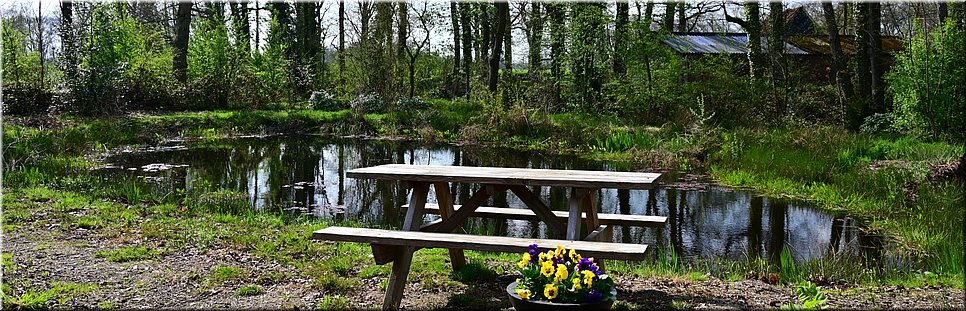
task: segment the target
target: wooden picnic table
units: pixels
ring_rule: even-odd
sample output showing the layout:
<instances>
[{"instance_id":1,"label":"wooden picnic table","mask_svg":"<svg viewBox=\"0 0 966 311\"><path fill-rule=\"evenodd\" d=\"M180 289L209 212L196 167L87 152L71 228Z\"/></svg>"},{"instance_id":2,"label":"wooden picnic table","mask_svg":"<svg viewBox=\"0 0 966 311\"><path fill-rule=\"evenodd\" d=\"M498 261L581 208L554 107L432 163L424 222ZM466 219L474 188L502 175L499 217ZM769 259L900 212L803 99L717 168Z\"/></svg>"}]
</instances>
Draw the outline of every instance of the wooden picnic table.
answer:
<instances>
[{"instance_id":1,"label":"wooden picnic table","mask_svg":"<svg viewBox=\"0 0 966 311\"><path fill-rule=\"evenodd\" d=\"M535 217L572 242L556 240L544 240L545 243L562 243L597 255L601 258L624 259L641 259L647 245L589 242L599 240L607 225L602 226L595 205L594 193L601 188L646 189L653 187L661 175L652 173L512 168L388 164L351 170L346 173L349 178L405 181L412 189L402 228L405 232L384 230L332 227L317 231L312 235L315 239L366 242L372 243L375 261L380 264L394 262L383 305L384 309L398 309L412 260L413 251L421 247L436 247L449 248L453 268L457 269L465 263L463 249L518 251L532 240L505 237L457 236L451 233L462 225L469 216ZM530 186L569 187L568 213L555 212L536 194L531 191ZM493 194L511 190L531 211L517 209L481 207ZM449 186L451 182L480 184L479 188L460 206L454 205ZM662 226L667 219L663 217L626 215L631 225ZM423 214L437 212L442 219L423 226ZM437 204L427 206L426 200L431 186L436 194ZM623 215L606 214L605 223L620 223ZM587 234L580 235L583 228Z\"/></svg>"}]
</instances>

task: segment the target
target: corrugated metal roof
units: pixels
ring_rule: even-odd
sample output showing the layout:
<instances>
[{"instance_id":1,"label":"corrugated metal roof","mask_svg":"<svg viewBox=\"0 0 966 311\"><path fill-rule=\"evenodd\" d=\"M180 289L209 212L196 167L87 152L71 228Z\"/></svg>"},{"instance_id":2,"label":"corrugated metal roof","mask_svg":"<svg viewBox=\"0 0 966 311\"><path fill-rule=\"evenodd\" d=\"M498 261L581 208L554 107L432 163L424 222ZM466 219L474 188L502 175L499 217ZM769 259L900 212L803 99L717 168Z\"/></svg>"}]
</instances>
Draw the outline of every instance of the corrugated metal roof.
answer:
<instances>
[{"instance_id":1,"label":"corrugated metal roof","mask_svg":"<svg viewBox=\"0 0 966 311\"><path fill-rule=\"evenodd\" d=\"M743 34L673 34L662 41L680 53L687 54L747 54L747 35ZM811 53L787 43L786 42L785 47L786 54L791 54L806 55ZM767 38L761 38L761 47L767 47Z\"/></svg>"}]
</instances>

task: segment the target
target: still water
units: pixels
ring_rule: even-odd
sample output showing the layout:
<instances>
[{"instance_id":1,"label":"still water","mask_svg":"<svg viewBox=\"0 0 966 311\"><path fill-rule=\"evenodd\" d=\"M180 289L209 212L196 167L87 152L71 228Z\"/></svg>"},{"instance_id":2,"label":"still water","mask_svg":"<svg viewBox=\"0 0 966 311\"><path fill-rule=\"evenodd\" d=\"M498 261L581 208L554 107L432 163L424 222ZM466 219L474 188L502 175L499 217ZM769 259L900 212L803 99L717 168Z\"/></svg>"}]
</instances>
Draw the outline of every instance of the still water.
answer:
<instances>
[{"instance_id":1,"label":"still water","mask_svg":"<svg viewBox=\"0 0 966 311\"><path fill-rule=\"evenodd\" d=\"M404 211L397 207L407 203L407 185L397 182L345 178L345 172L357 168L391 163L603 170L626 170L630 168L564 156L552 156L491 148L423 145L397 141L322 138L311 136L233 139L189 147L174 145L123 152L108 157L103 171L113 177L124 176L141 178L153 184L156 191L175 193L182 191L189 193L222 189L245 193L253 209L264 211L303 214L330 219L358 222L370 227L399 228ZM627 190L605 189L599 191L597 203L602 213L667 216L669 220L664 228L615 227L613 237L615 242L648 244L665 250L671 246L679 256L687 257L743 259L757 256L774 259L787 247L798 260L838 255L867 254L878 249L876 242L862 234L851 218L827 213L800 202L755 196L743 191L689 181L685 183L675 174L668 174L662 181L662 185L652 190ZM470 218L462 230L477 234L548 238L548 229L540 222ZM535 191L555 210L567 210L566 189L544 187ZM489 206L525 206L511 192L490 198ZM466 200L477 185L451 184L457 205ZM426 221L435 220L436 215L426 215ZM431 190L428 201L436 202Z\"/></svg>"}]
</instances>

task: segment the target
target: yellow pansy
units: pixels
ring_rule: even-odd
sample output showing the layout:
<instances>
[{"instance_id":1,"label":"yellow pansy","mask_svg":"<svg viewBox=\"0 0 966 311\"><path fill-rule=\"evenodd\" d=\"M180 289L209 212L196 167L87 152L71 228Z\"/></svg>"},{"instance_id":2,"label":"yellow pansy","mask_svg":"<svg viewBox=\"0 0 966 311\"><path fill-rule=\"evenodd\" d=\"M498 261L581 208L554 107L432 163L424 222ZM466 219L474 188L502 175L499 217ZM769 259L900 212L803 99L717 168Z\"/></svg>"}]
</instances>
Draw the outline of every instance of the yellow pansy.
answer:
<instances>
[{"instance_id":1,"label":"yellow pansy","mask_svg":"<svg viewBox=\"0 0 966 311\"><path fill-rule=\"evenodd\" d=\"M524 253L522 260L519 262L518 263L518 267L522 269L523 268L530 262L531 258L531 257L528 253Z\"/></svg>"},{"instance_id":2,"label":"yellow pansy","mask_svg":"<svg viewBox=\"0 0 966 311\"><path fill-rule=\"evenodd\" d=\"M581 282L580 278L574 278L573 280L572 278L573 287L573 291L578 291L582 289Z\"/></svg>"},{"instance_id":3,"label":"yellow pansy","mask_svg":"<svg viewBox=\"0 0 966 311\"><path fill-rule=\"evenodd\" d=\"M565 253L566 255L566 248L565 248L562 246L558 245L556 248L555 252L554 250L554 255L558 257L562 257Z\"/></svg>"},{"instance_id":4,"label":"yellow pansy","mask_svg":"<svg viewBox=\"0 0 966 311\"><path fill-rule=\"evenodd\" d=\"M556 269L555 277L554 278L554 282L562 282L562 281L567 279L569 275L569 272L566 266L562 264L557 264Z\"/></svg>"},{"instance_id":5,"label":"yellow pansy","mask_svg":"<svg viewBox=\"0 0 966 311\"><path fill-rule=\"evenodd\" d=\"M587 270L585 270L581 272L583 275L585 284L588 286L592 286L593 281L593 277L596 275L591 271Z\"/></svg>"},{"instance_id":6,"label":"yellow pansy","mask_svg":"<svg viewBox=\"0 0 966 311\"><path fill-rule=\"evenodd\" d=\"M538 258L538 259L542 264L542 262L550 259L546 253L539 253Z\"/></svg>"},{"instance_id":7,"label":"yellow pansy","mask_svg":"<svg viewBox=\"0 0 966 311\"><path fill-rule=\"evenodd\" d=\"M572 262L580 262L578 261L582 258L581 257L579 254L578 255L574 249L570 249L569 254L569 256Z\"/></svg>"},{"instance_id":8,"label":"yellow pansy","mask_svg":"<svg viewBox=\"0 0 966 311\"><path fill-rule=\"evenodd\" d=\"M523 299L528 300L530 296L531 292L527 289L516 289L516 293Z\"/></svg>"},{"instance_id":9,"label":"yellow pansy","mask_svg":"<svg viewBox=\"0 0 966 311\"><path fill-rule=\"evenodd\" d=\"M543 266L541 268L541 274L548 278L552 275L553 275L555 271L552 262L546 261L548 262L544 262Z\"/></svg>"},{"instance_id":10,"label":"yellow pansy","mask_svg":"<svg viewBox=\"0 0 966 311\"><path fill-rule=\"evenodd\" d=\"M559 291L558 287L553 284L546 284L545 287L544 291L544 295L546 298L551 300L557 297Z\"/></svg>"}]
</instances>

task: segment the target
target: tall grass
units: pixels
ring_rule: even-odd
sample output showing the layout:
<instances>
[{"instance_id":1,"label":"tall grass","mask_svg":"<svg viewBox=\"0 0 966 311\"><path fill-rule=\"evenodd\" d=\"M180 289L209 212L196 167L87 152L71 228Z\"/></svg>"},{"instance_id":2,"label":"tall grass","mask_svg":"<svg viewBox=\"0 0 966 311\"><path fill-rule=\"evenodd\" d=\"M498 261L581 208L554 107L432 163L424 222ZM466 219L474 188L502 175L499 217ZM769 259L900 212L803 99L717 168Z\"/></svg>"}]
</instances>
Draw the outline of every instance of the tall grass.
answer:
<instances>
[{"instance_id":1,"label":"tall grass","mask_svg":"<svg viewBox=\"0 0 966 311\"><path fill-rule=\"evenodd\" d=\"M868 222L871 230L882 232L894 238L902 247L903 256L910 259L914 268L943 272L961 279L963 274L963 224L964 202L962 185L947 181L929 181L929 166L950 161L963 154L963 146L924 142L911 138L892 139L853 134L836 127L805 127L796 129L740 130L725 139L723 145L741 147L726 149L712 155L711 174L725 184L751 188L767 194L788 196L808 200L828 209L843 210Z\"/></svg>"}]
</instances>

